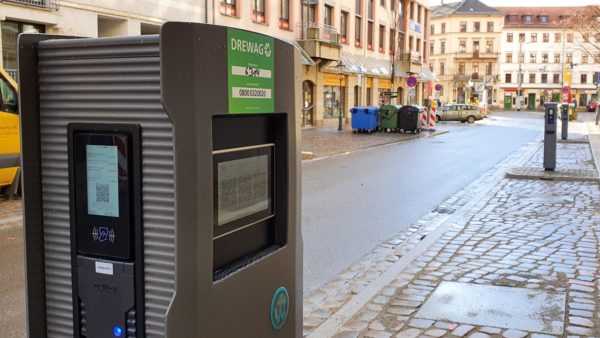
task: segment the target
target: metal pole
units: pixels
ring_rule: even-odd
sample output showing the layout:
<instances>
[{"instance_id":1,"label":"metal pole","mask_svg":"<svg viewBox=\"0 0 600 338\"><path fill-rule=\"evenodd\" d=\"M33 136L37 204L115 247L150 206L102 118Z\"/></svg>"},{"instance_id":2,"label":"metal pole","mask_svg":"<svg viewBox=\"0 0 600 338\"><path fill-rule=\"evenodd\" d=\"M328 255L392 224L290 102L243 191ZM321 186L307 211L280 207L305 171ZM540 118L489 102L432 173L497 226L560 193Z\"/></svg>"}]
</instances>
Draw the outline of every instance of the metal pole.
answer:
<instances>
[{"instance_id":1,"label":"metal pole","mask_svg":"<svg viewBox=\"0 0 600 338\"><path fill-rule=\"evenodd\" d=\"M339 83L340 81L339 89L340 97L338 101L339 103L339 108L338 106L339 111L338 124L338 131L342 131L342 127L343 123L342 118L343 120L343 104L341 100L342 100L342 78L343 66L344 66L341 60L340 60L338 64L339 74Z\"/></svg>"},{"instance_id":2,"label":"metal pole","mask_svg":"<svg viewBox=\"0 0 600 338\"><path fill-rule=\"evenodd\" d=\"M521 94L522 66L521 55L522 57L522 43L520 40L519 45L519 56L518 54L519 60L518 76L517 83L518 87L517 88L517 111L521 111Z\"/></svg>"}]
</instances>

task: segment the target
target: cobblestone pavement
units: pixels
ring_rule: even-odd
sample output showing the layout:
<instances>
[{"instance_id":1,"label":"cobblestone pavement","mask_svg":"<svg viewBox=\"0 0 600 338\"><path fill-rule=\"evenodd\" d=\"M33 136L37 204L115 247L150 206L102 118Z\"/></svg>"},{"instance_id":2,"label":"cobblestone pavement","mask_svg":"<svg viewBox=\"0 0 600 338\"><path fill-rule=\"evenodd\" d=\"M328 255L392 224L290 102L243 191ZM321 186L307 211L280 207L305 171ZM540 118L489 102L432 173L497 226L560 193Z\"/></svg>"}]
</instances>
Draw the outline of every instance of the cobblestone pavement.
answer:
<instances>
[{"instance_id":1,"label":"cobblestone pavement","mask_svg":"<svg viewBox=\"0 0 600 338\"><path fill-rule=\"evenodd\" d=\"M440 238L377 293L336 331L335 337L409 338L414 337L470 337L475 338L498 337L526 337L535 338L558 337L600 337L600 319L597 305L600 295L598 262L600 227L600 190L597 183L530 180L517 180L502 178L502 172L516 166L541 167L541 142L528 145L537 155L509 158L481 180L473 184L402 234L386 243L338 278L305 298L305 335L319 338L319 327L332 321L339 309L348 303L375 279L398 260L436 227L435 220L462 208L466 210L455 219ZM468 322L432 319L418 313L443 280L469 284L510 287L566 294L562 333L535 330L529 331L499 324L482 326ZM585 144L566 144L564 155L557 158L557 165L572 169L594 167L589 146ZM483 184L492 184L490 190L478 195L475 190ZM539 313L539 319L549 314ZM526 153L526 148L517 153Z\"/></svg>"},{"instance_id":2,"label":"cobblestone pavement","mask_svg":"<svg viewBox=\"0 0 600 338\"><path fill-rule=\"evenodd\" d=\"M434 132L425 131L419 134L405 133L387 133L379 132L370 134L356 133L353 134L349 126L344 126L344 130L338 132L337 128L311 128L302 130L302 152L312 152L316 157L322 157L329 156L392 143L403 142L421 138L434 136L446 133L452 128L447 126L439 127Z\"/></svg>"}]
</instances>

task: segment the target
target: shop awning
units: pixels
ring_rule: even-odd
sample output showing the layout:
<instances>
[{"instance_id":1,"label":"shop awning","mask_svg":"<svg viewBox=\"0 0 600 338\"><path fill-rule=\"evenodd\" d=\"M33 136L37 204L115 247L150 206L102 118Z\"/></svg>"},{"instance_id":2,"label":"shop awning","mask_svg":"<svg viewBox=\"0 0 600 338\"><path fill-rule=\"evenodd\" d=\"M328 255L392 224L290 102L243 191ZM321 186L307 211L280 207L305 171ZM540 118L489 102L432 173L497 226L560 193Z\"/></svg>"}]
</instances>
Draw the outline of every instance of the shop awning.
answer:
<instances>
[{"instance_id":1,"label":"shop awning","mask_svg":"<svg viewBox=\"0 0 600 338\"><path fill-rule=\"evenodd\" d=\"M438 79L429 69L423 68L419 75L420 78L425 81L438 81Z\"/></svg>"},{"instance_id":2,"label":"shop awning","mask_svg":"<svg viewBox=\"0 0 600 338\"><path fill-rule=\"evenodd\" d=\"M362 55L355 54L344 52L342 57L342 61L344 65L343 73L361 74L366 76L377 77L389 77L391 74L391 67L390 60L383 59L379 59ZM399 62L396 62L395 72L395 76L407 78L408 76L406 71ZM339 71L335 65L327 67L327 71L335 73Z\"/></svg>"},{"instance_id":3,"label":"shop awning","mask_svg":"<svg viewBox=\"0 0 600 338\"><path fill-rule=\"evenodd\" d=\"M310 56L296 41L291 40L287 41L293 45L293 46L299 50L301 54L303 66L304 65L314 66L316 64L315 63Z\"/></svg>"}]
</instances>

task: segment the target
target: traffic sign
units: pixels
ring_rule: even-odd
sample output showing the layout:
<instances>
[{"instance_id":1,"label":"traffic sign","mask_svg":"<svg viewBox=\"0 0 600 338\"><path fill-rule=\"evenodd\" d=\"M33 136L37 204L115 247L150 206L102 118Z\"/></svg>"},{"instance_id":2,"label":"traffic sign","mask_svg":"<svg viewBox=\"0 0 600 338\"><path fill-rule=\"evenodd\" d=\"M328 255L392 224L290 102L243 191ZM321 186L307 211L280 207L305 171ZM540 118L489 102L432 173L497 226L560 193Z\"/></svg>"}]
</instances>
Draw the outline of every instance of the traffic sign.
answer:
<instances>
[{"instance_id":1,"label":"traffic sign","mask_svg":"<svg viewBox=\"0 0 600 338\"><path fill-rule=\"evenodd\" d=\"M411 77L407 78L406 82L409 87L415 87L417 85L417 81L416 77L412 76L409 76Z\"/></svg>"},{"instance_id":2,"label":"traffic sign","mask_svg":"<svg viewBox=\"0 0 600 338\"><path fill-rule=\"evenodd\" d=\"M562 92L564 93L568 93L569 89L566 85L565 87L562 88Z\"/></svg>"},{"instance_id":3,"label":"traffic sign","mask_svg":"<svg viewBox=\"0 0 600 338\"><path fill-rule=\"evenodd\" d=\"M443 87L441 84L436 84L435 86L435 90L437 91L441 91Z\"/></svg>"}]
</instances>

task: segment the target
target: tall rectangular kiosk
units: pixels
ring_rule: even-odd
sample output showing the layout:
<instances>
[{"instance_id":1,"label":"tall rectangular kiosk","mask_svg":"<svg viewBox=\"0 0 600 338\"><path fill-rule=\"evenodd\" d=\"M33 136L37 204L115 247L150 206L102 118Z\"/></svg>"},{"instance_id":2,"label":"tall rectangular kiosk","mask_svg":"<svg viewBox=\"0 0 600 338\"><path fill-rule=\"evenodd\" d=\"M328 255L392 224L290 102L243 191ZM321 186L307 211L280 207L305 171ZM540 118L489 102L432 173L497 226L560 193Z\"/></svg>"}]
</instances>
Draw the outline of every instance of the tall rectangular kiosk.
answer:
<instances>
[{"instance_id":1,"label":"tall rectangular kiosk","mask_svg":"<svg viewBox=\"0 0 600 338\"><path fill-rule=\"evenodd\" d=\"M29 336L95 338L118 337L224 337L302 337L302 242L300 224L299 120L297 116L300 95L299 54L292 45L268 36L220 26L185 23L165 23L159 35L110 38L73 38L43 35L20 35L19 56L25 237Z\"/></svg>"}]
</instances>

